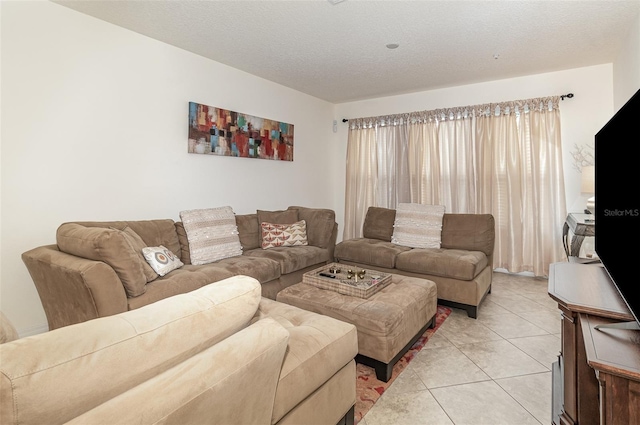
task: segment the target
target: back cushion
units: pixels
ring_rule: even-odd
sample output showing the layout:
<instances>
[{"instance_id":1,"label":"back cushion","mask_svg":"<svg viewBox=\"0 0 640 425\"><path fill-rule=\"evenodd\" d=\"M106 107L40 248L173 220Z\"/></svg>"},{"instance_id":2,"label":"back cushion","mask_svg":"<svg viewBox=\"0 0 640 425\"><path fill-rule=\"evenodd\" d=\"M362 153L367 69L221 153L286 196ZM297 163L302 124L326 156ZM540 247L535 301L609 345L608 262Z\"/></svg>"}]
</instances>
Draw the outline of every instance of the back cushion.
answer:
<instances>
[{"instance_id":1,"label":"back cushion","mask_svg":"<svg viewBox=\"0 0 640 425\"><path fill-rule=\"evenodd\" d=\"M159 219L157 220L126 221L127 225L139 235L148 246L156 247L161 245L171 250L176 256L180 257L180 245L174 222L172 219Z\"/></svg>"},{"instance_id":2,"label":"back cushion","mask_svg":"<svg viewBox=\"0 0 640 425\"><path fill-rule=\"evenodd\" d=\"M299 219L297 210L283 210L273 211L257 210L257 219L260 224L264 222L275 224L291 224L297 222Z\"/></svg>"},{"instance_id":3,"label":"back cushion","mask_svg":"<svg viewBox=\"0 0 640 425\"><path fill-rule=\"evenodd\" d=\"M384 241L391 242L394 229L394 224L396 216L396 211L392 209L377 207L369 207L366 214L363 226L363 238L376 239Z\"/></svg>"},{"instance_id":4,"label":"back cushion","mask_svg":"<svg viewBox=\"0 0 640 425\"><path fill-rule=\"evenodd\" d=\"M329 248L331 243L335 224L335 213L332 209L311 208L296 206L292 206L287 209L298 211L298 220L305 220L307 229L307 234L308 244L314 246L322 248Z\"/></svg>"},{"instance_id":5,"label":"back cushion","mask_svg":"<svg viewBox=\"0 0 640 425\"><path fill-rule=\"evenodd\" d=\"M245 252L249 250L259 248L261 244L261 238L260 225L257 214L246 214L244 215L236 215L235 219L238 229L240 241L244 251Z\"/></svg>"},{"instance_id":6,"label":"back cushion","mask_svg":"<svg viewBox=\"0 0 640 425\"><path fill-rule=\"evenodd\" d=\"M191 263L190 253L190 249L187 235L182 222L175 222L175 227L178 238L180 245L180 258L184 265L190 265Z\"/></svg>"},{"instance_id":7,"label":"back cushion","mask_svg":"<svg viewBox=\"0 0 640 425\"><path fill-rule=\"evenodd\" d=\"M58 246L61 251L80 257L103 262L112 267L120 279L128 296L133 297L141 295L145 292L147 280L144 261L134 249L121 231L112 228L88 227L75 223L65 223L58 228L56 237Z\"/></svg>"},{"instance_id":8,"label":"back cushion","mask_svg":"<svg viewBox=\"0 0 640 425\"><path fill-rule=\"evenodd\" d=\"M87 227L96 227L109 228L111 227L123 230L128 226L136 233L140 236L147 246L158 246L162 245L169 249L180 258L180 244L173 219L156 219L154 220L116 221L105 221L101 222L89 221L79 221L74 223Z\"/></svg>"},{"instance_id":9,"label":"back cushion","mask_svg":"<svg viewBox=\"0 0 640 425\"><path fill-rule=\"evenodd\" d=\"M444 214L441 238L442 242L442 248L480 251L489 256L493 255L495 240L495 222L494 217L490 214Z\"/></svg>"}]
</instances>

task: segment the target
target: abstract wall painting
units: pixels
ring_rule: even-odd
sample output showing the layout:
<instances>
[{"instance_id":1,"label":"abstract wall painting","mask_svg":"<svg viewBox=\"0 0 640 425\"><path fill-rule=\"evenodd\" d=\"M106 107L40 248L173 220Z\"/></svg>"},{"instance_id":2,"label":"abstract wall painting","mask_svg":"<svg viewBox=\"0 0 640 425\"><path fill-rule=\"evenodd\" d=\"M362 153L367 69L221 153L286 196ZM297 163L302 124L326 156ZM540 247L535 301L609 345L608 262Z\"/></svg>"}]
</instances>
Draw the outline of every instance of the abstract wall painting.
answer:
<instances>
[{"instance_id":1,"label":"abstract wall painting","mask_svg":"<svg viewBox=\"0 0 640 425\"><path fill-rule=\"evenodd\" d=\"M193 102L189 102L188 153L266 159L285 161L293 161L294 135L294 125L264 118L257 117Z\"/></svg>"}]
</instances>

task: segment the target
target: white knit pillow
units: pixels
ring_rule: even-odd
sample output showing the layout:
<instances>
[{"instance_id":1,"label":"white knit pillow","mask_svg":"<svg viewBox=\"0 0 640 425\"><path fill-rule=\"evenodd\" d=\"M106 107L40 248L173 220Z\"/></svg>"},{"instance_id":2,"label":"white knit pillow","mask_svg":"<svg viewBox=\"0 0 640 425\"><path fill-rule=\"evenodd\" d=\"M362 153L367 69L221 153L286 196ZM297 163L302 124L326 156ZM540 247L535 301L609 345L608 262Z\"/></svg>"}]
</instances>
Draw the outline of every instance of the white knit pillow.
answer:
<instances>
[{"instance_id":1,"label":"white knit pillow","mask_svg":"<svg viewBox=\"0 0 640 425\"><path fill-rule=\"evenodd\" d=\"M218 260L242 255L242 248L240 241L234 213L230 206L216 208L181 211L180 215L187 237L189 244L191 264L196 265L207 264Z\"/></svg>"},{"instance_id":2,"label":"white knit pillow","mask_svg":"<svg viewBox=\"0 0 640 425\"><path fill-rule=\"evenodd\" d=\"M445 207L438 205L427 205L411 203L401 203L397 206L393 233L391 243L414 248L440 248L441 244L441 237L442 223Z\"/></svg>"}]
</instances>

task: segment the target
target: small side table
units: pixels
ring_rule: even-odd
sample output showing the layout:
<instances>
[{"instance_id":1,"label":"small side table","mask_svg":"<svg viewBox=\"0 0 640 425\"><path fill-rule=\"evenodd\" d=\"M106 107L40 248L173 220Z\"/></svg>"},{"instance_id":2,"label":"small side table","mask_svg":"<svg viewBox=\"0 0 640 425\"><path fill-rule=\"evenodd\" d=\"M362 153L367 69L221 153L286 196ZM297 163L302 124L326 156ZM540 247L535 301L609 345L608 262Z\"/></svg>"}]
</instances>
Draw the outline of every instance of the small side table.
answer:
<instances>
[{"instance_id":1,"label":"small side table","mask_svg":"<svg viewBox=\"0 0 640 425\"><path fill-rule=\"evenodd\" d=\"M573 256L578 258L580 249L585 237L590 236L595 236L595 215L591 214L577 213L569 213L563 227L563 244L567 257ZM574 234L569 244L569 229Z\"/></svg>"}]
</instances>

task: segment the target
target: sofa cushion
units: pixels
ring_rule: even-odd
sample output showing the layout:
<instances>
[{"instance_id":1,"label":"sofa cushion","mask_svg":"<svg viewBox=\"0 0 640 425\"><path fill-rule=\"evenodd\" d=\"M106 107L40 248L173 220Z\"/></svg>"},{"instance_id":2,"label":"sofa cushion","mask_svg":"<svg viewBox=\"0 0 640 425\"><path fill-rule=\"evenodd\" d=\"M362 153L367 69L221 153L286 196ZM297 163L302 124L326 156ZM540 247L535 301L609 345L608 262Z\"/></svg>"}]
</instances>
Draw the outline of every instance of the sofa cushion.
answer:
<instances>
[{"instance_id":1,"label":"sofa cushion","mask_svg":"<svg viewBox=\"0 0 640 425\"><path fill-rule=\"evenodd\" d=\"M414 248L441 248L441 235L444 211L446 207L439 205L426 205L414 203L400 203L397 208L392 238L392 242L397 244Z\"/></svg>"},{"instance_id":2,"label":"sofa cushion","mask_svg":"<svg viewBox=\"0 0 640 425\"><path fill-rule=\"evenodd\" d=\"M170 219L158 219L154 220L147 220L127 221L126 224L128 226L140 236L147 246L158 246L162 245L171 250L175 255L180 256L180 245L176 231L174 221Z\"/></svg>"},{"instance_id":3,"label":"sofa cushion","mask_svg":"<svg viewBox=\"0 0 640 425\"><path fill-rule=\"evenodd\" d=\"M261 241L260 224L257 217L257 214L246 214L244 215L236 215L236 224L238 229L240 242L244 251L259 248Z\"/></svg>"},{"instance_id":4,"label":"sofa cushion","mask_svg":"<svg viewBox=\"0 0 640 425\"><path fill-rule=\"evenodd\" d=\"M191 264L198 265L207 264L222 259L242 255L242 247L239 240L235 216L230 206L214 208L180 211L180 216L188 238Z\"/></svg>"},{"instance_id":5,"label":"sofa cushion","mask_svg":"<svg viewBox=\"0 0 640 425\"><path fill-rule=\"evenodd\" d=\"M275 423L294 407L316 390L353 359L358 351L356 327L348 323L272 300L263 298L260 303L258 311L253 320L256 321L266 317L273 318L289 331L290 337L276 392L273 414L271 423Z\"/></svg>"},{"instance_id":6,"label":"sofa cushion","mask_svg":"<svg viewBox=\"0 0 640 425\"><path fill-rule=\"evenodd\" d=\"M416 273L452 278L467 281L471 280L477 276L488 264L487 257L482 251L471 251L451 249L426 249L416 248L399 254L396 259L396 269Z\"/></svg>"},{"instance_id":7,"label":"sofa cushion","mask_svg":"<svg viewBox=\"0 0 640 425\"><path fill-rule=\"evenodd\" d=\"M59 249L67 253L92 260L105 262L112 267L120 279L129 297L135 297L144 293L146 289L147 279L145 274L143 261L133 249L120 230L98 227L87 227L74 223L64 223L57 230L56 238Z\"/></svg>"},{"instance_id":8,"label":"sofa cushion","mask_svg":"<svg viewBox=\"0 0 640 425\"><path fill-rule=\"evenodd\" d=\"M147 246L157 246L162 245L168 248L177 255L180 256L180 245L173 220L169 219L156 219L152 220L114 221L79 221L74 223L87 227L115 228L120 230L124 230L128 226L137 234L139 235Z\"/></svg>"},{"instance_id":9,"label":"sofa cushion","mask_svg":"<svg viewBox=\"0 0 640 425\"><path fill-rule=\"evenodd\" d=\"M316 246L322 248L327 248L331 245L335 222L335 212L329 209L313 208L309 208L297 206L292 206L288 209L298 211L299 220L305 220L307 224L307 234L309 246L310 245Z\"/></svg>"},{"instance_id":10,"label":"sofa cushion","mask_svg":"<svg viewBox=\"0 0 640 425\"><path fill-rule=\"evenodd\" d=\"M493 215L489 214L445 214L443 218L442 243L442 248L446 248L481 251L488 256L493 256L495 240L495 221Z\"/></svg>"},{"instance_id":11,"label":"sofa cushion","mask_svg":"<svg viewBox=\"0 0 640 425\"><path fill-rule=\"evenodd\" d=\"M216 266L230 272L234 275L245 275L253 277L262 283L268 282L272 280L277 279L281 276L280 264L272 259L243 255L242 256L234 257L221 260L215 263Z\"/></svg>"},{"instance_id":12,"label":"sofa cushion","mask_svg":"<svg viewBox=\"0 0 640 425\"><path fill-rule=\"evenodd\" d=\"M321 264L333 260L330 256L328 250L314 246L309 245L307 246L285 247L278 247L265 250L261 249L256 249L245 252L243 256L266 258L273 260L278 263L281 274L288 274L317 264Z\"/></svg>"},{"instance_id":13,"label":"sofa cushion","mask_svg":"<svg viewBox=\"0 0 640 425\"><path fill-rule=\"evenodd\" d=\"M307 236L307 229L305 220L301 220L291 224L279 224L264 222L261 223L261 232L262 238L261 249L267 249L277 247L281 247L304 246L308 245Z\"/></svg>"},{"instance_id":14,"label":"sofa cushion","mask_svg":"<svg viewBox=\"0 0 640 425\"><path fill-rule=\"evenodd\" d=\"M128 298L128 309L133 310L163 299L197 290L210 284L214 284L227 278L237 275L239 273L233 273L221 267L216 266L216 262L211 264L194 266L195 265L185 265L178 269L147 284L147 289L144 295L133 298Z\"/></svg>"},{"instance_id":15,"label":"sofa cushion","mask_svg":"<svg viewBox=\"0 0 640 425\"><path fill-rule=\"evenodd\" d=\"M257 218L259 223L267 222L271 223L280 224L291 224L297 222L299 219L297 211L293 210L285 210L273 211L257 210Z\"/></svg>"},{"instance_id":16,"label":"sofa cushion","mask_svg":"<svg viewBox=\"0 0 640 425\"><path fill-rule=\"evenodd\" d=\"M141 250L146 260L156 275L163 276L176 269L184 265L175 254L173 254L170 250L163 246L157 247L146 247Z\"/></svg>"},{"instance_id":17,"label":"sofa cushion","mask_svg":"<svg viewBox=\"0 0 640 425\"><path fill-rule=\"evenodd\" d=\"M398 254L411 250L411 248L376 239L360 238L356 238L338 243L335 248L334 257L342 263L347 263L352 262L381 267L386 268L392 268L396 267L396 258Z\"/></svg>"},{"instance_id":18,"label":"sofa cushion","mask_svg":"<svg viewBox=\"0 0 640 425\"><path fill-rule=\"evenodd\" d=\"M391 242L394 228L394 224L396 216L396 211L392 209L377 207L369 207L363 224L363 237L370 239L378 239L384 241Z\"/></svg>"},{"instance_id":19,"label":"sofa cushion","mask_svg":"<svg viewBox=\"0 0 640 425\"><path fill-rule=\"evenodd\" d=\"M175 222L175 228L178 238L180 246L179 257L184 264L191 264L190 249L186 232L184 228L184 224L181 222Z\"/></svg>"},{"instance_id":20,"label":"sofa cushion","mask_svg":"<svg viewBox=\"0 0 640 425\"><path fill-rule=\"evenodd\" d=\"M143 250L147 246L138 234L131 229L131 227L127 226L122 230L123 235L129 244L136 253L144 260L143 267L147 282L151 282L159 276L156 272L154 268L148 263L148 261L144 255Z\"/></svg>"},{"instance_id":21,"label":"sofa cushion","mask_svg":"<svg viewBox=\"0 0 640 425\"><path fill-rule=\"evenodd\" d=\"M247 327L255 314L261 298L260 282L245 276L237 276L180 296L160 301L132 311L112 316L104 317L65 327L10 343L0 344L0 409L3 423L45 424L52 423L64 423L130 389L137 387L150 378L165 371Z\"/></svg>"}]
</instances>

